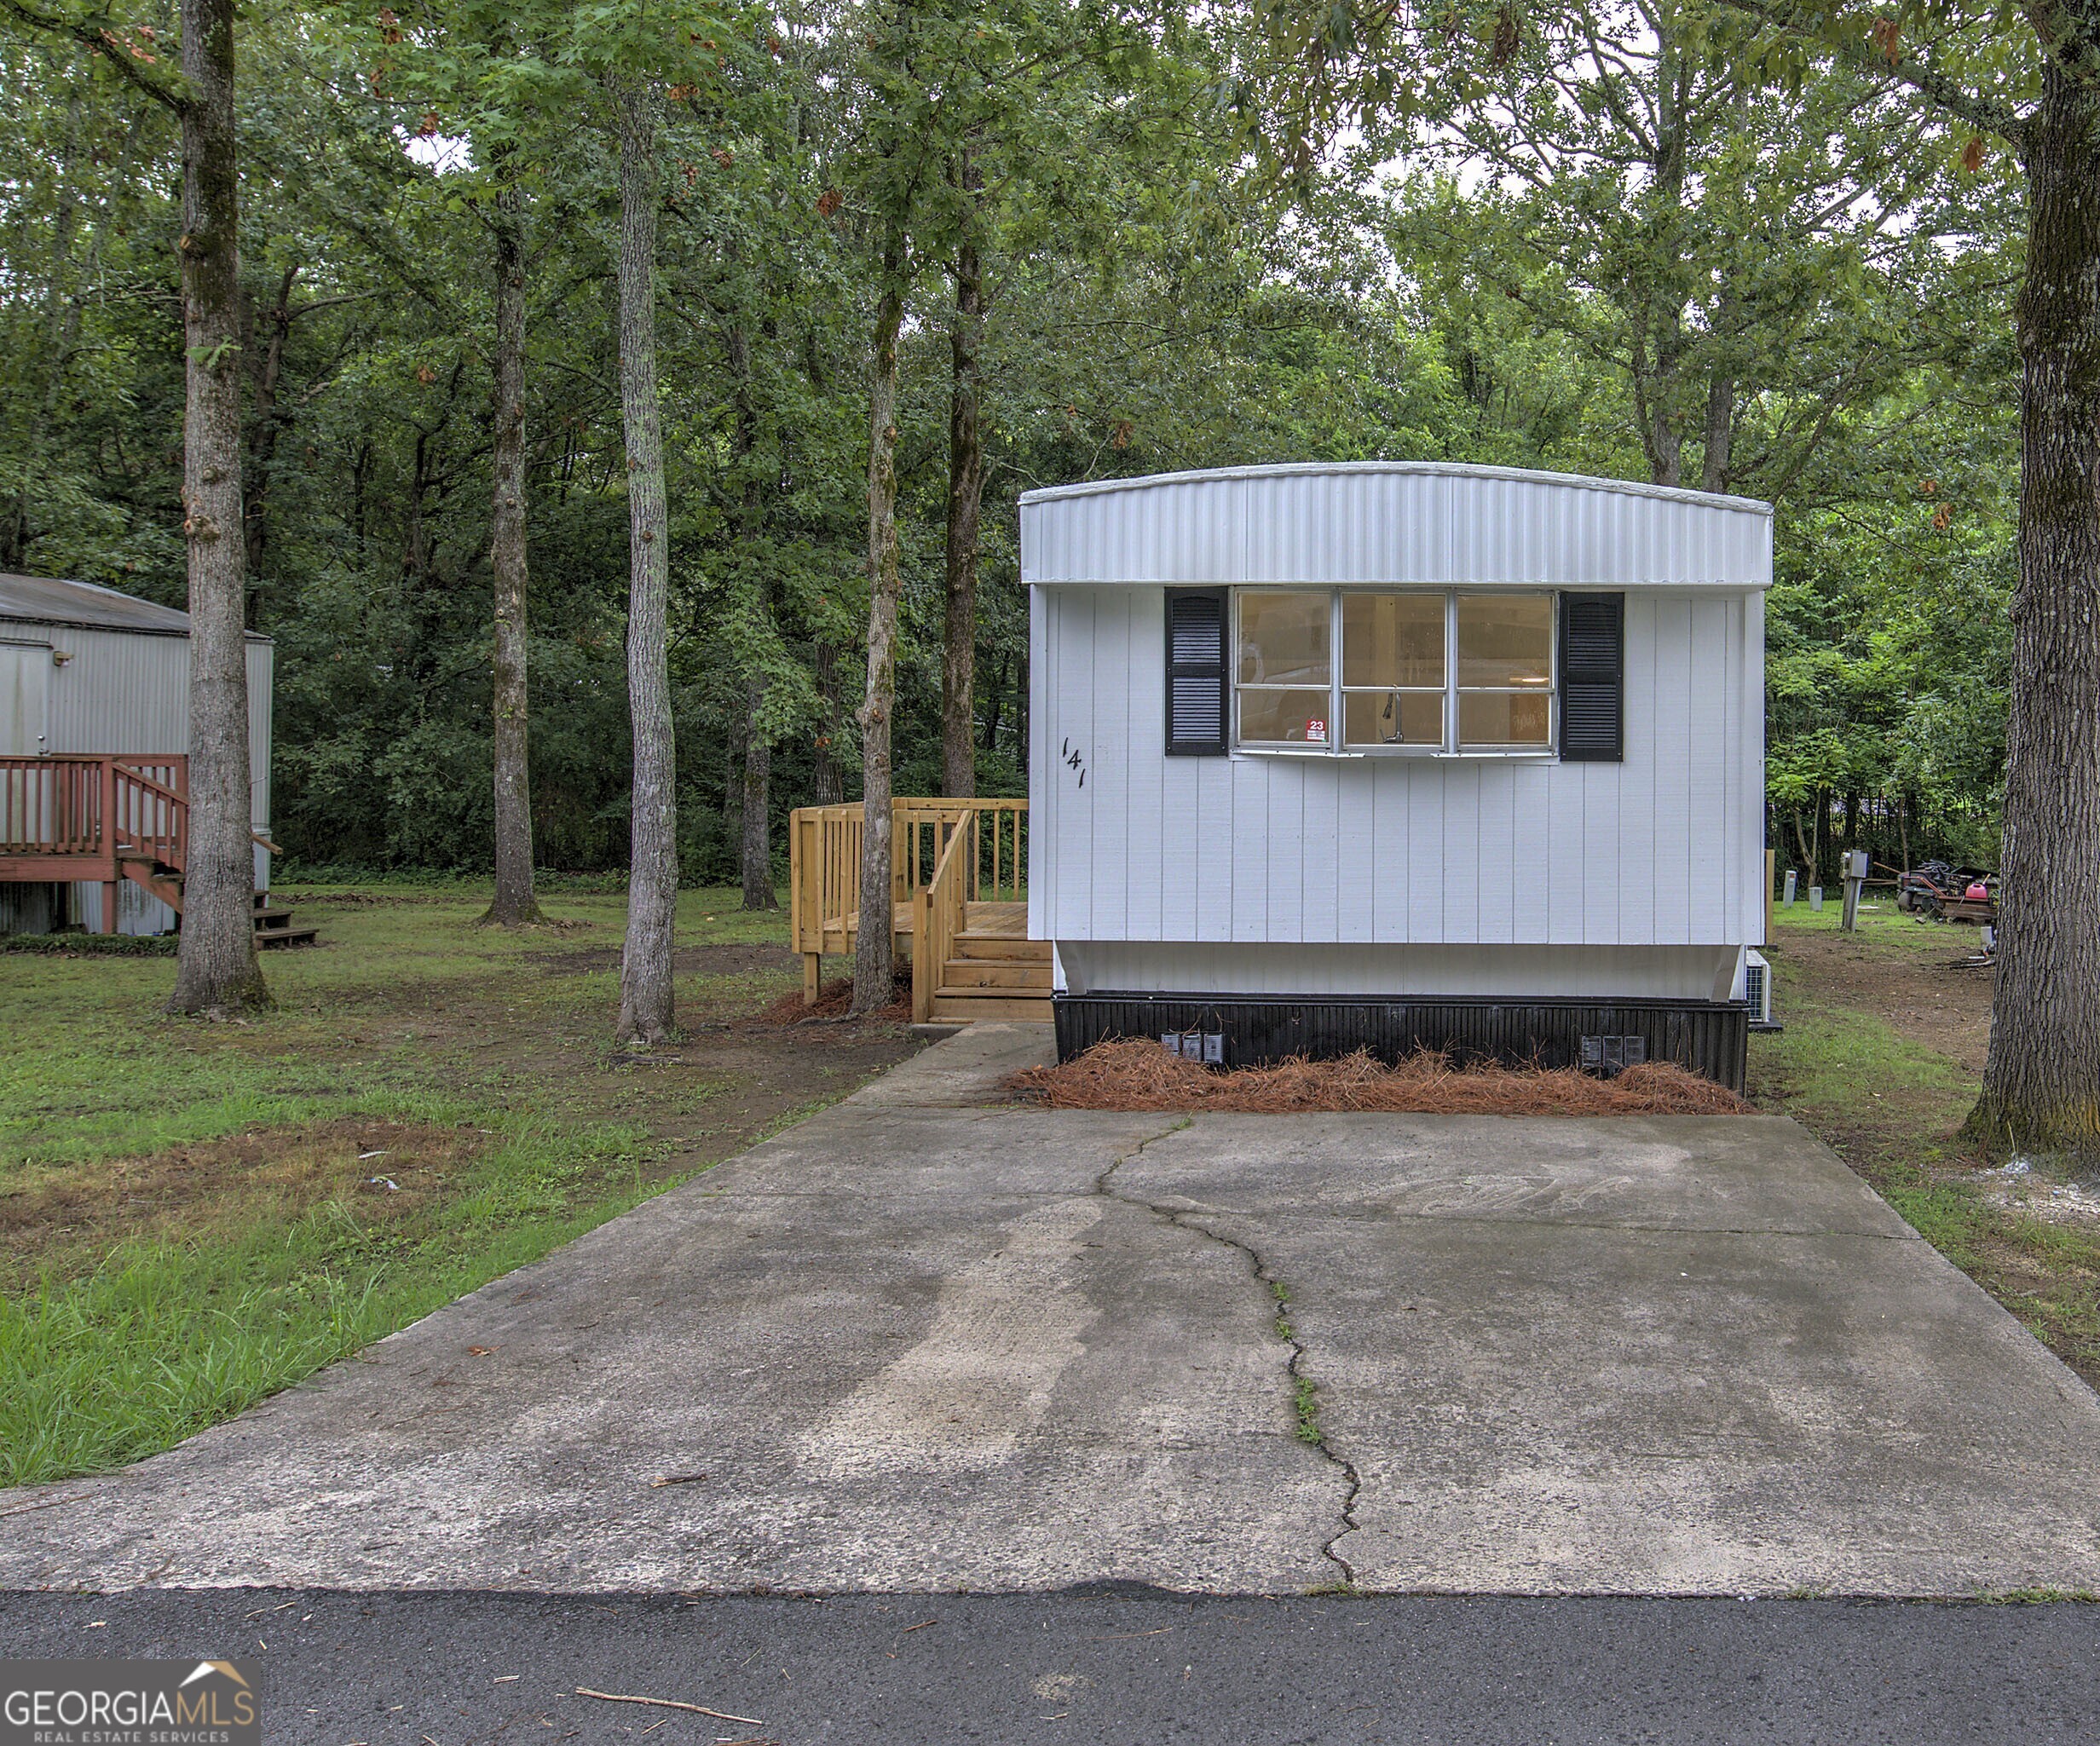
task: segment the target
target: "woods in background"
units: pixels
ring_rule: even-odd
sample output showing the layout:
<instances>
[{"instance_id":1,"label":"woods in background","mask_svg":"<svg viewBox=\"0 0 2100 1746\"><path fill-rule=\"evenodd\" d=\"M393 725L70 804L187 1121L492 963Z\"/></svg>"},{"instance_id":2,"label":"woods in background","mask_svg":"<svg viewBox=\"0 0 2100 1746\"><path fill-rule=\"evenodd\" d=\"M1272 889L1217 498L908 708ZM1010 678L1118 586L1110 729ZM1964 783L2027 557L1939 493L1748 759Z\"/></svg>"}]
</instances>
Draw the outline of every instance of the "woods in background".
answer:
<instances>
[{"instance_id":1,"label":"woods in background","mask_svg":"<svg viewBox=\"0 0 2100 1746\"><path fill-rule=\"evenodd\" d=\"M529 684L530 792L506 858L582 871L628 864L632 772L626 643L632 471L621 396L620 78L654 100L655 371L664 486L665 664L678 876L766 890L787 807L860 796L869 598L871 441L895 430L893 785L898 792L1023 792L1027 736L1025 605L1016 576L1014 497L1031 484L1275 458L1459 458L1710 485L1777 500L1780 582L1770 614L1774 839L1828 795L1900 800L1912 853L1989 858L2001 778L2016 366L2009 327L2020 215L2008 155L1921 120L1864 73L1832 69L1791 90L1662 43L1588 63L1572 103L1544 101L1591 16L1531 22L1512 43L1439 37L1453 93L1432 151L1388 126L1343 136L1279 176L1250 147L1262 42L1233 12L897 1L771 16L637 14L620 26L549 8L272 9L240 25L242 456L248 620L279 640L277 839L303 866L488 867L497 850L493 751ZM104 55L24 26L7 43L3 424L0 422L0 568L76 577L183 602L178 134ZM896 317L894 412L870 418L887 302Z\"/></svg>"}]
</instances>

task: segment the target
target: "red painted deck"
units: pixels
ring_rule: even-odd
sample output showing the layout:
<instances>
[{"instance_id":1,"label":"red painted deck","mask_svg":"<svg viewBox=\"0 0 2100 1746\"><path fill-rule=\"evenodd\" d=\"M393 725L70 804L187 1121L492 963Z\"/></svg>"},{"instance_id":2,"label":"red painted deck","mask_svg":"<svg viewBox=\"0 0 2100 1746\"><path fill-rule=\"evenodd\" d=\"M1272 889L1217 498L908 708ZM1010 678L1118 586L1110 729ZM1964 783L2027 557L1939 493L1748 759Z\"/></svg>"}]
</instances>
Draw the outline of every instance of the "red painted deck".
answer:
<instances>
[{"instance_id":1,"label":"red painted deck","mask_svg":"<svg viewBox=\"0 0 2100 1746\"><path fill-rule=\"evenodd\" d=\"M180 913L188 821L187 756L161 753L113 755L53 754L39 757L0 756L0 883L91 882L103 885L102 925L107 933L115 930L118 883L129 878Z\"/></svg>"}]
</instances>

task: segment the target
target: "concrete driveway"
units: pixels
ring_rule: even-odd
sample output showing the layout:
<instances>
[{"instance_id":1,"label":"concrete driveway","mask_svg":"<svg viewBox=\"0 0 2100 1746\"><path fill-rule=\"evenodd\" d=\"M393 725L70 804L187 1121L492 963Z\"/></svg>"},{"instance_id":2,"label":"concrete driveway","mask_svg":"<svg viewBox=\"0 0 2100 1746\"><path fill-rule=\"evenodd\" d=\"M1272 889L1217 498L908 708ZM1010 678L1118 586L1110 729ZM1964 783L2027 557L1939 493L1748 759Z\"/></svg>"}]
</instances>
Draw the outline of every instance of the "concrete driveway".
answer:
<instances>
[{"instance_id":1,"label":"concrete driveway","mask_svg":"<svg viewBox=\"0 0 2100 1746\"><path fill-rule=\"evenodd\" d=\"M1787 1121L1117 1115L985 1107L998 1077L1045 1047L1032 1028L981 1028L926 1052L855 1097L177 1449L109 1478L0 1495L0 1588L211 1585L774 1591L1014 1590L1126 1581L1217 1592L1366 1590L1961 1595L2023 1588L2100 1588L2100 1401L1820 1146Z\"/></svg>"}]
</instances>

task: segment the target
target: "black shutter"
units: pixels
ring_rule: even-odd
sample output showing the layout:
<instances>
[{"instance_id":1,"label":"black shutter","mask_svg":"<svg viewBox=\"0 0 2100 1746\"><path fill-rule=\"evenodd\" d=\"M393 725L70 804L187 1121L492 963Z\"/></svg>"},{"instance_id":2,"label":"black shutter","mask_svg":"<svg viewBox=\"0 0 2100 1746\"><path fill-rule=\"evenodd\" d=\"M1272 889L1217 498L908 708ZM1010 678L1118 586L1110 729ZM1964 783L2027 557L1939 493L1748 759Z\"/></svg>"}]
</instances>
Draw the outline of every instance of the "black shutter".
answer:
<instances>
[{"instance_id":1,"label":"black shutter","mask_svg":"<svg viewBox=\"0 0 2100 1746\"><path fill-rule=\"evenodd\" d=\"M1561 755L1565 761L1623 761L1624 594L1563 594L1561 597L1560 641Z\"/></svg>"},{"instance_id":2,"label":"black shutter","mask_svg":"<svg viewBox=\"0 0 2100 1746\"><path fill-rule=\"evenodd\" d=\"M1166 752L1168 755L1223 755L1226 750L1226 597L1225 590L1169 589L1166 593Z\"/></svg>"}]
</instances>

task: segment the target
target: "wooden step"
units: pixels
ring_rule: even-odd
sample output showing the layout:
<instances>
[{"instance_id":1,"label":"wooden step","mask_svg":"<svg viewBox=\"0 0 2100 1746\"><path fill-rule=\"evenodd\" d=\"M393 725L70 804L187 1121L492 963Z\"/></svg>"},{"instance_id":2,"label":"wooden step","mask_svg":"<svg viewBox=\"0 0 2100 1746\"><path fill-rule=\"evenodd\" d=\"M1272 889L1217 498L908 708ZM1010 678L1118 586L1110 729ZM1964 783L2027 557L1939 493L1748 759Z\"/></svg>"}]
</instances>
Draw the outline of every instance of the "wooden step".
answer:
<instances>
[{"instance_id":1,"label":"wooden step","mask_svg":"<svg viewBox=\"0 0 2100 1746\"><path fill-rule=\"evenodd\" d=\"M952 955L955 958L1051 963L1052 949L1049 941L1031 941L1009 934L975 931L966 930L955 936Z\"/></svg>"},{"instance_id":2,"label":"wooden step","mask_svg":"<svg viewBox=\"0 0 2100 1746\"><path fill-rule=\"evenodd\" d=\"M1001 988L1049 992L1053 985L1053 968L1048 962L951 959L943 966L941 986L964 988Z\"/></svg>"},{"instance_id":3,"label":"wooden step","mask_svg":"<svg viewBox=\"0 0 2100 1746\"><path fill-rule=\"evenodd\" d=\"M999 991L982 991L944 987L937 991L932 1007L932 1019L943 1023L995 1022L1051 1023L1053 1018L1053 1003L1047 992L1032 998Z\"/></svg>"},{"instance_id":4,"label":"wooden step","mask_svg":"<svg viewBox=\"0 0 2100 1746\"><path fill-rule=\"evenodd\" d=\"M257 930L256 942L259 949L311 944L316 942L318 931L315 926L286 927Z\"/></svg>"}]
</instances>

